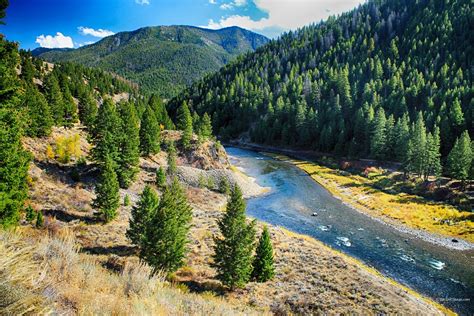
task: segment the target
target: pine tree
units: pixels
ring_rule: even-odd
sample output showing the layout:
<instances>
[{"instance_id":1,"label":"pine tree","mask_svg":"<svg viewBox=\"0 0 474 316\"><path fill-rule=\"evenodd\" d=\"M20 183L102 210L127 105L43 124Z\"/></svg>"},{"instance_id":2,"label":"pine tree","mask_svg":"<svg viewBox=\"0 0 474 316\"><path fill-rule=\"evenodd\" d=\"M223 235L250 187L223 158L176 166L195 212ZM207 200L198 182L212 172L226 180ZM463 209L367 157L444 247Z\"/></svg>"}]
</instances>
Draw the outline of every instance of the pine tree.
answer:
<instances>
[{"instance_id":1,"label":"pine tree","mask_svg":"<svg viewBox=\"0 0 474 316\"><path fill-rule=\"evenodd\" d=\"M37 217L36 212L31 205L28 205L25 210L25 220L30 223L34 222L32 221Z\"/></svg>"},{"instance_id":2,"label":"pine tree","mask_svg":"<svg viewBox=\"0 0 474 316\"><path fill-rule=\"evenodd\" d=\"M450 153L449 153L447 161L449 174L452 178L464 181L468 179L473 158L473 154L471 147L471 141L468 132L464 131L458 139L456 139L455 143Z\"/></svg>"},{"instance_id":3,"label":"pine tree","mask_svg":"<svg viewBox=\"0 0 474 316\"><path fill-rule=\"evenodd\" d=\"M193 130L193 126L192 117L186 102L183 102L181 106L178 111L178 125L177 123L178 128L182 131L182 136L181 141L185 149L189 149L191 145L192 136Z\"/></svg>"},{"instance_id":4,"label":"pine tree","mask_svg":"<svg viewBox=\"0 0 474 316\"><path fill-rule=\"evenodd\" d=\"M95 100L92 95L92 92L86 89L79 98L79 103L78 108L79 114L79 118L82 124L91 129L93 128L95 119L96 119L98 113L98 109L97 104Z\"/></svg>"},{"instance_id":5,"label":"pine tree","mask_svg":"<svg viewBox=\"0 0 474 316\"><path fill-rule=\"evenodd\" d=\"M373 125L373 131L371 137L371 153L374 158L379 159L385 159L385 148L387 139L386 122L385 112L384 112L383 108L379 108L376 113Z\"/></svg>"},{"instance_id":6,"label":"pine tree","mask_svg":"<svg viewBox=\"0 0 474 316\"><path fill-rule=\"evenodd\" d=\"M221 236L214 236L214 242L215 242L213 259L214 259L213 267L217 268L217 277L224 285L229 286L232 290L238 287L243 287L249 281L252 270L252 253L255 245L255 221L247 223L245 212L246 205L239 188L236 185L231 192L230 199L227 205L225 214L218 222Z\"/></svg>"},{"instance_id":7,"label":"pine tree","mask_svg":"<svg viewBox=\"0 0 474 316\"><path fill-rule=\"evenodd\" d=\"M69 127L71 126L78 121L78 112L76 103L74 101L69 88L66 84L63 89L63 103L64 101L63 110L64 110L63 117L63 125Z\"/></svg>"},{"instance_id":8,"label":"pine tree","mask_svg":"<svg viewBox=\"0 0 474 316\"><path fill-rule=\"evenodd\" d=\"M92 155L95 161L100 164L104 164L107 156L111 159L115 167L119 157L119 148L121 131L120 127L121 123L120 119L116 111L115 105L113 104L111 99L106 99L100 108L96 119L92 133L92 141L95 146L92 150Z\"/></svg>"},{"instance_id":9,"label":"pine tree","mask_svg":"<svg viewBox=\"0 0 474 316\"><path fill-rule=\"evenodd\" d=\"M230 185L228 180L225 176L221 178L219 185L219 192L226 195L229 195L231 191L230 189Z\"/></svg>"},{"instance_id":10,"label":"pine tree","mask_svg":"<svg viewBox=\"0 0 474 316\"><path fill-rule=\"evenodd\" d=\"M140 138L140 148L142 155L147 156L155 154L160 151L160 128L158 124L154 113L151 107L147 106L142 118L139 134Z\"/></svg>"},{"instance_id":11,"label":"pine tree","mask_svg":"<svg viewBox=\"0 0 474 316\"><path fill-rule=\"evenodd\" d=\"M129 102L120 103L119 110L121 123L119 143L118 166L117 174L121 188L128 188L134 180L138 170L139 159L140 155L139 123L133 104Z\"/></svg>"},{"instance_id":12,"label":"pine tree","mask_svg":"<svg viewBox=\"0 0 474 316\"><path fill-rule=\"evenodd\" d=\"M53 120L50 111L49 105L44 97L33 84L27 86L27 88L23 105L27 109L28 115L28 125L25 131L25 134L32 137L37 137L48 136L51 132L51 128L53 124Z\"/></svg>"},{"instance_id":13,"label":"pine tree","mask_svg":"<svg viewBox=\"0 0 474 316\"><path fill-rule=\"evenodd\" d=\"M40 211L37 212L36 220L36 224L35 224L37 228L42 228L44 225L44 217L42 212Z\"/></svg>"},{"instance_id":14,"label":"pine tree","mask_svg":"<svg viewBox=\"0 0 474 316\"><path fill-rule=\"evenodd\" d=\"M183 189L175 178L170 186L166 188L162 196L159 204L146 226L144 246L139 256L153 267L155 272L162 270L173 272L182 266L184 258L186 254L188 241L187 237L189 230L192 217L192 209L188 203Z\"/></svg>"},{"instance_id":15,"label":"pine tree","mask_svg":"<svg viewBox=\"0 0 474 316\"><path fill-rule=\"evenodd\" d=\"M176 155L176 149L173 142L172 142L168 145L167 156L167 171L168 175L173 175L175 174L177 170Z\"/></svg>"},{"instance_id":16,"label":"pine tree","mask_svg":"<svg viewBox=\"0 0 474 316\"><path fill-rule=\"evenodd\" d=\"M426 151L427 159L426 157L425 180L431 175L438 177L437 176L441 175L442 168L441 164L440 143L440 131L437 125L432 133L428 133L427 136L426 147Z\"/></svg>"},{"instance_id":17,"label":"pine tree","mask_svg":"<svg viewBox=\"0 0 474 316\"><path fill-rule=\"evenodd\" d=\"M48 101L55 124L56 125L64 125L64 112L65 114L63 95L60 88L58 81L53 72L46 77L45 82L45 87L46 97Z\"/></svg>"},{"instance_id":18,"label":"pine tree","mask_svg":"<svg viewBox=\"0 0 474 316\"><path fill-rule=\"evenodd\" d=\"M408 170L414 172L421 177L426 169L426 131L424 120L421 112L418 114L417 121L415 122L409 143L408 155L409 157Z\"/></svg>"},{"instance_id":19,"label":"pine tree","mask_svg":"<svg viewBox=\"0 0 474 316\"><path fill-rule=\"evenodd\" d=\"M131 240L132 244L139 246L141 249L144 245L145 239L144 239L146 227L150 218L155 212L158 206L159 202L159 198L157 194L151 187L147 185L144 189L140 196L138 203L132 208L130 221L129 222L129 228L126 233L126 236Z\"/></svg>"},{"instance_id":20,"label":"pine tree","mask_svg":"<svg viewBox=\"0 0 474 316\"><path fill-rule=\"evenodd\" d=\"M274 267L273 248L271 242L270 235L267 226L265 226L261 235L256 249L256 253L253 261L253 265L252 278L258 282L265 282L273 278L274 274Z\"/></svg>"},{"instance_id":21,"label":"pine tree","mask_svg":"<svg viewBox=\"0 0 474 316\"><path fill-rule=\"evenodd\" d=\"M117 178L114 168L114 164L111 158L107 156L104 164L102 167L100 179L95 191L96 191L96 197L93 202L93 207L97 209L97 216L107 223L111 221L115 218L117 214L117 210L120 204L119 188L119 184Z\"/></svg>"},{"instance_id":22,"label":"pine tree","mask_svg":"<svg viewBox=\"0 0 474 316\"><path fill-rule=\"evenodd\" d=\"M156 174L156 185L160 188L164 188L166 185L166 174L163 168L161 166L157 169Z\"/></svg>"},{"instance_id":23,"label":"pine tree","mask_svg":"<svg viewBox=\"0 0 474 316\"><path fill-rule=\"evenodd\" d=\"M22 98L19 79L16 71L19 64L18 48L16 44L5 41L0 34L0 144L0 227L7 228L18 224L20 217L20 210L23 209L23 205L28 193L27 179L30 156L23 148L21 141L22 133L22 118L18 112L21 98Z\"/></svg>"}]
</instances>

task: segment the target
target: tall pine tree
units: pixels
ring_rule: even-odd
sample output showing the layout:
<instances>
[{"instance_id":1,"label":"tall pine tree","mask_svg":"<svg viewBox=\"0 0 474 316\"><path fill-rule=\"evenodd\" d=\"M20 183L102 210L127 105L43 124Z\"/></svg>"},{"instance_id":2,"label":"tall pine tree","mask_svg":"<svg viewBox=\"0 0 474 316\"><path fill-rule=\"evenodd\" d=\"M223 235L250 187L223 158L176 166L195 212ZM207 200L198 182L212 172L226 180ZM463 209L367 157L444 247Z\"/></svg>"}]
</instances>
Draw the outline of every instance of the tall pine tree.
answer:
<instances>
[{"instance_id":1,"label":"tall pine tree","mask_svg":"<svg viewBox=\"0 0 474 316\"><path fill-rule=\"evenodd\" d=\"M271 242L269 231L267 226L265 226L261 235L256 249L256 253L254 257L253 264L252 278L258 282L265 282L272 279L274 276L274 265L273 248Z\"/></svg>"},{"instance_id":2,"label":"tall pine tree","mask_svg":"<svg viewBox=\"0 0 474 316\"><path fill-rule=\"evenodd\" d=\"M245 212L246 206L240 189L236 185L232 190L226 209L224 216L218 221L218 225L220 232L220 236L214 236L214 253L213 257L214 261L213 266L217 271L217 278L225 285L232 289L243 287L250 280L252 269L252 255L255 245L255 220L248 224Z\"/></svg>"},{"instance_id":3,"label":"tall pine tree","mask_svg":"<svg viewBox=\"0 0 474 316\"><path fill-rule=\"evenodd\" d=\"M132 208L130 221L129 222L129 228L126 233L126 236L130 239L133 244L139 246L137 247L143 248L145 241L145 230L149 221L151 216L155 213L159 203L159 198L157 194L152 187L147 185L144 189L140 196L138 203Z\"/></svg>"},{"instance_id":4,"label":"tall pine tree","mask_svg":"<svg viewBox=\"0 0 474 316\"><path fill-rule=\"evenodd\" d=\"M138 172L138 168L140 153L139 144L140 146L139 131L139 122L133 104L129 102L124 102L118 105L118 111L120 115L121 123L119 145L118 147L119 151L117 165L118 163L118 169L117 173L120 185L123 188L128 188L134 180L136 175Z\"/></svg>"},{"instance_id":5,"label":"tall pine tree","mask_svg":"<svg viewBox=\"0 0 474 316\"><path fill-rule=\"evenodd\" d=\"M162 196L159 204L146 226L144 246L139 256L153 267L155 272L162 270L172 272L183 266L183 260L187 252L188 234L192 217L192 210L187 201L185 193L183 189L175 178L170 186L166 188Z\"/></svg>"},{"instance_id":6,"label":"tall pine tree","mask_svg":"<svg viewBox=\"0 0 474 316\"><path fill-rule=\"evenodd\" d=\"M104 164L101 168L101 173L99 181L96 187L96 197L93 202L93 206L97 211L97 217L107 223L113 220L117 215L117 210L120 204L119 185L117 177L114 168L114 164L111 158L107 156Z\"/></svg>"},{"instance_id":7,"label":"tall pine tree","mask_svg":"<svg viewBox=\"0 0 474 316\"><path fill-rule=\"evenodd\" d=\"M140 148L142 155L147 156L155 154L160 151L160 128L157 121L154 113L151 107L147 106L145 111L142 117L141 124L139 132L140 144Z\"/></svg>"},{"instance_id":8,"label":"tall pine tree","mask_svg":"<svg viewBox=\"0 0 474 316\"><path fill-rule=\"evenodd\" d=\"M458 139L456 139L455 143L451 151L448 156L448 168L449 174L452 178L460 180L464 183L469 177L469 175L474 153L472 151L470 138L468 132L464 131Z\"/></svg>"},{"instance_id":9,"label":"tall pine tree","mask_svg":"<svg viewBox=\"0 0 474 316\"><path fill-rule=\"evenodd\" d=\"M189 149L191 145L192 136L193 132L193 124L192 117L186 102L183 102L181 106L178 111L178 125L177 123L178 128L182 131L182 136L181 140L182 144L185 149Z\"/></svg>"}]
</instances>

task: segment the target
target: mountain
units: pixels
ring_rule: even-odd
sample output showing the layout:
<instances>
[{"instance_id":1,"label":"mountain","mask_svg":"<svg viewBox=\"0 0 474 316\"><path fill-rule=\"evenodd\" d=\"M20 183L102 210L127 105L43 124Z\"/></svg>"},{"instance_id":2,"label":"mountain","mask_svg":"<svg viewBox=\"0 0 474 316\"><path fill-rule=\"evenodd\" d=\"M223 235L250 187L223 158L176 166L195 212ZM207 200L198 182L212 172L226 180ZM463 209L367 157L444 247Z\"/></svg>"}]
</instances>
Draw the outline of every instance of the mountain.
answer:
<instances>
[{"instance_id":1,"label":"mountain","mask_svg":"<svg viewBox=\"0 0 474 316\"><path fill-rule=\"evenodd\" d=\"M170 102L169 107L172 112L185 100L200 116L205 112L213 116L214 131L224 138L234 138L249 135L251 141L266 144L307 148L336 154L404 162L407 170L426 175L439 172L440 153L443 164L456 140L465 131L474 136L473 70L474 52L473 11L469 0L385 0L368 2L349 12L321 23L290 32L262 47L252 54L248 54L222 68L219 72L196 83L184 93Z\"/></svg>"},{"instance_id":2,"label":"mountain","mask_svg":"<svg viewBox=\"0 0 474 316\"><path fill-rule=\"evenodd\" d=\"M94 44L71 50L48 50L40 49L34 50L33 54L51 62L73 61L88 66L98 67L118 74L139 84L143 91L157 93L161 96L167 98L173 96L196 80L201 78L207 73L216 71L238 55L255 49L268 42L266 37L237 27L233 27L216 30L211 30L188 26L159 26L157 27L146 27L130 32L122 32L105 38Z\"/></svg>"}]
</instances>

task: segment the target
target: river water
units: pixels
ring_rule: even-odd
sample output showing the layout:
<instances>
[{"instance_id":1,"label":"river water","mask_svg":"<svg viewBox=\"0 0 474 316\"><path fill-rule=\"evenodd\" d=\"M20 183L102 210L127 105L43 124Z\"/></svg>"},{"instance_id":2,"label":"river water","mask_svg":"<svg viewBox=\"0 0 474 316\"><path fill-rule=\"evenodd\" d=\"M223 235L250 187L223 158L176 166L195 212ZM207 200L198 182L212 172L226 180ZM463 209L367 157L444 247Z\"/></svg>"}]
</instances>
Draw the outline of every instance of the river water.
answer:
<instances>
[{"instance_id":1,"label":"river water","mask_svg":"<svg viewBox=\"0 0 474 316\"><path fill-rule=\"evenodd\" d=\"M372 219L350 208L334 197L324 188L313 180L304 172L287 162L277 160L259 153L234 147L226 147L233 165L241 169L250 176L255 178L258 184L271 189L268 194L247 200L247 214L263 221L286 228L295 232L312 236L328 245L360 260L401 283L433 299L463 315L474 315L474 251L464 251L452 250L423 241ZM311 216L316 212L318 216Z\"/></svg>"}]
</instances>

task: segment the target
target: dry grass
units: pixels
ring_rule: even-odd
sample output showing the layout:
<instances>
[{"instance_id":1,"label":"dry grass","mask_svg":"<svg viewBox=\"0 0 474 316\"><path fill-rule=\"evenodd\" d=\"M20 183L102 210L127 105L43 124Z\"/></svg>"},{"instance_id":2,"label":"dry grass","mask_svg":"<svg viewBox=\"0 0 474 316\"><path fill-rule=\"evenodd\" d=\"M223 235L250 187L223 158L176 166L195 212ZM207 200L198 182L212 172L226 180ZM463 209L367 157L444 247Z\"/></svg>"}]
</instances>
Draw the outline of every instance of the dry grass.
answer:
<instances>
[{"instance_id":1,"label":"dry grass","mask_svg":"<svg viewBox=\"0 0 474 316\"><path fill-rule=\"evenodd\" d=\"M257 314L251 308L232 305L219 298L209 296L203 297L185 292L166 283L161 276L150 276L151 272L150 268L133 260L127 260L121 273L111 273L98 264L93 257L78 252L78 248L73 236L69 230L59 230L53 235L26 229L21 234L2 231L0 235L0 250L2 254L0 258L0 285L2 289L0 296L0 315L41 314L47 313L93 315L218 315Z\"/></svg>"},{"instance_id":2,"label":"dry grass","mask_svg":"<svg viewBox=\"0 0 474 316\"><path fill-rule=\"evenodd\" d=\"M337 170L322 166L315 163L291 159L285 156L273 155L275 157L289 162L308 173L311 177L326 188L333 194L345 202L361 210L382 218L394 220L416 229L422 229L429 232L451 237L461 238L474 243L474 223L466 219L471 213L459 210L449 205L430 201L418 196L401 193L388 193L375 188L374 181L380 181L381 176L368 178L347 173L342 173Z\"/></svg>"}]
</instances>

